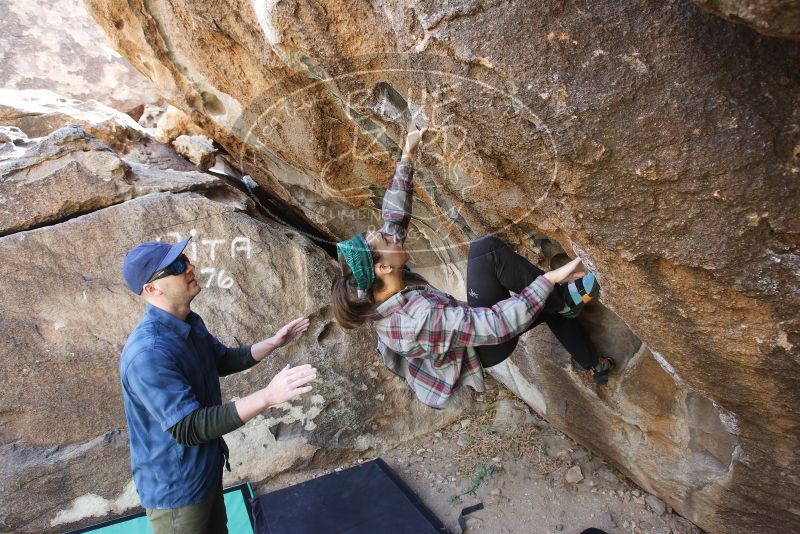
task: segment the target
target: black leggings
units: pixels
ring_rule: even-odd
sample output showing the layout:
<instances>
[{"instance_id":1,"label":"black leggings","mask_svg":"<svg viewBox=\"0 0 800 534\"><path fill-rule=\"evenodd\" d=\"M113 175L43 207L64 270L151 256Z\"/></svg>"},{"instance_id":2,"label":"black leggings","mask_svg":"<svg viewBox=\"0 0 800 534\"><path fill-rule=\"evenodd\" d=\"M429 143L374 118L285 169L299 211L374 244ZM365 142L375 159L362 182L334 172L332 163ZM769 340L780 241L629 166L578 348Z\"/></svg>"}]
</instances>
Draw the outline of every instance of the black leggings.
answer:
<instances>
[{"instance_id":1,"label":"black leggings","mask_svg":"<svg viewBox=\"0 0 800 534\"><path fill-rule=\"evenodd\" d=\"M510 292L519 293L544 272L508 247L503 241L493 237L483 237L471 243L468 259L467 272L467 294L468 304L472 307L490 307L510 296ZM526 332L545 321L550 329L579 365L586 370L597 364L598 358L596 350L579 323L573 319L566 318L558 313L564 307L564 302L558 290L554 290L548 298L542 311L534 320ZM519 335L502 344L475 347L484 368L490 367L502 362L511 355L519 340Z\"/></svg>"}]
</instances>

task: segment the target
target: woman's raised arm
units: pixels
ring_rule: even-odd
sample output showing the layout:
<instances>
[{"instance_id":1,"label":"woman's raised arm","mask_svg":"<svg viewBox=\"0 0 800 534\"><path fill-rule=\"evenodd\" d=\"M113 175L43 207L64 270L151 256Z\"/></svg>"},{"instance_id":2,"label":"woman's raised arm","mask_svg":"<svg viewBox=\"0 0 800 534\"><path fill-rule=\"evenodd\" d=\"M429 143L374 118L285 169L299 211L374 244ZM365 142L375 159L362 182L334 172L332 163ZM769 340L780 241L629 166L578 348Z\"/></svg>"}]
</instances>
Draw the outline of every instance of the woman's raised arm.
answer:
<instances>
[{"instance_id":1,"label":"woman's raised arm","mask_svg":"<svg viewBox=\"0 0 800 534\"><path fill-rule=\"evenodd\" d=\"M407 235L407 231L411 216L413 196L413 159L422 137L427 128L418 130L412 118L409 124L401 159L397 166L395 173L384 196L382 207L382 216L384 223L381 232L392 235L400 243L404 243Z\"/></svg>"}]
</instances>

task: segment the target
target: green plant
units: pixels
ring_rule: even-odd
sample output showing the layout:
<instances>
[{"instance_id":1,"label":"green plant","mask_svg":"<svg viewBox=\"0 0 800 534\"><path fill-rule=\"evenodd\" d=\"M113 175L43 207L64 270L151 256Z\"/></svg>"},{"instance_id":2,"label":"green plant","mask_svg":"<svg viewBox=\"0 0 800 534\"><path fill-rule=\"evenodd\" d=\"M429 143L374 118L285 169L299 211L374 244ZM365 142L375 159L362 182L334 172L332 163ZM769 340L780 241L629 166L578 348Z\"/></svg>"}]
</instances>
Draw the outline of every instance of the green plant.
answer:
<instances>
[{"instance_id":1,"label":"green plant","mask_svg":"<svg viewBox=\"0 0 800 534\"><path fill-rule=\"evenodd\" d=\"M488 464L478 463L475 468L475 472L471 480L471 486L465 491L459 494L450 496L450 505L456 505L462 502L461 496L467 495L476 496L477 489L488 479L495 473L495 466Z\"/></svg>"},{"instance_id":2,"label":"green plant","mask_svg":"<svg viewBox=\"0 0 800 534\"><path fill-rule=\"evenodd\" d=\"M483 434L488 435L492 435L496 433L496 430L494 429L489 425L482 425L480 429Z\"/></svg>"},{"instance_id":3,"label":"green plant","mask_svg":"<svg viewBox=\"0 0 800 534\"><path fill-rule=\"evenodd\" d=\"M486 480L494 474L495 467L491 464L487 465L482 463L476 465L476 471L472 478L472 486L464 493L461 495L469 494L475 497L478 487Z\"/></svg>"}]
</instances>

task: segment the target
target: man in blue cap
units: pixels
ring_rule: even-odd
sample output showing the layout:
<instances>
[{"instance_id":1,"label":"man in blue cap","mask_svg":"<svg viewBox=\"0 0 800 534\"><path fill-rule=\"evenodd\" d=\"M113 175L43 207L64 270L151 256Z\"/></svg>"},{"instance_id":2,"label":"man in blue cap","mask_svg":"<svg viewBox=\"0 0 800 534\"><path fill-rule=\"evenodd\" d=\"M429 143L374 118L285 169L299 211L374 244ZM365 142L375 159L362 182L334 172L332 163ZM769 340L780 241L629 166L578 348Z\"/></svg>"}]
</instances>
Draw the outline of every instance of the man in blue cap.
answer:
<instances>
[{"instance_id":1,"label":"man in blue cap","mask_svg":"<svg viewBox=\"0 0 800 534\"><path fill-rule=\"evenodd\" d=\"M201 291L193 265L183 253L189 239L173 245L157 242L142 243L129 251L124 259L123 272L127 286L147 302L144 316L128 339L121 355L120 374L124 405L129 431L133 477L142 504L155 533L225 533L227 520L222 493L222 467L228 465L228 450L222 436L236 429L265 409L311 390L308 383L316 378L316 369L308 365L283 368L266 387L235 402L222 403L219 377L244 370L256 364L276 349L287 344L308 328L309 320L301 317L285 325L273 336L251 346L228 348L208 332L202 318L190 310L190 303Z\"/></svg>"}]
</instances>

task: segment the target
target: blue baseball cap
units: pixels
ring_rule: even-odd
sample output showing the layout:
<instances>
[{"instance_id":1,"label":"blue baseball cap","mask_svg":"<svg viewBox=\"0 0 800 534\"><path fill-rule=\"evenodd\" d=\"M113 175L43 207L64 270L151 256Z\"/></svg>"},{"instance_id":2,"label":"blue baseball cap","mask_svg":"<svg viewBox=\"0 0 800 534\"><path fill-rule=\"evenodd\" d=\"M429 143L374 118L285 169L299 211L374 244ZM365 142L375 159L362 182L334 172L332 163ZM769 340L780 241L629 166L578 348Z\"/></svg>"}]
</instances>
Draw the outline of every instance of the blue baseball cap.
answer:
<instances>
[{"instance_id":1,"label":"blue baseball cap","mask_svg":"<svg viewBox=\"0 0 800 534\"><path fill-rule=\"evenodd\" d=\"M143 242L127 252L123 264L123 275L128 288L139 296L142 292L143 287L157 271L165 268L178 258L184 250L191 238L191 237L173 245L159 242Z\"/></svg>"}]
</instances>

